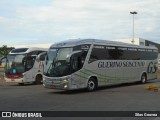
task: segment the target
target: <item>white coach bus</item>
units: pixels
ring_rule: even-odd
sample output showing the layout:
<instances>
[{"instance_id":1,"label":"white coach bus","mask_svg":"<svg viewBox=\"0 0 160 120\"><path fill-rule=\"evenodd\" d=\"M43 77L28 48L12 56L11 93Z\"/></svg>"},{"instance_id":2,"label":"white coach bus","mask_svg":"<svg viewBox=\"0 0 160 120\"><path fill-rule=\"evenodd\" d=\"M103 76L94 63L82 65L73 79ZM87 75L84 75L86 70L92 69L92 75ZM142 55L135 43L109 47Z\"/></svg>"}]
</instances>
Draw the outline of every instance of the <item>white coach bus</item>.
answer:
<instances>
[{"instance_id":1,"label":"white coach bus","mask_svg":"<svg viewBox=\"0 0 160 120\"><path fill-rule=\"evenodd\" d=\"M105 40L87 39L78 39L76 40L69 40L54 44L50 47L46 57L44 72L43 83L44 87L48 88L57 89L69 90L82 88L86 88L90 91L95 90L97 87L111 84L115 84L129 82L140 81L144 84L147 80L156 79L157 75L157 60L158 52L157 48L152 47L140 46L125 43L109 41Z\"/></svg>"},{"instance_id":2,"label":"white coach bus","mask_svg":"<svg viewBox=\"0 0 160 120\"><path fill-rule=\"evenodd\" d=\"M6 82L15 82L20 84L29 83L34 83L38 84L42 83L43 78L43 74L44 64L45 56L47 52L48 49L43 48L29 47L27 48L18 48L14 49L6 56L3 59L5 58L6 60L4 78ZM41 62L39 59L37 58L41 58ZM41 56L38 55L42 54L41 55ZM2 62L2 59L1 60Z\"/></svg>"}]
</instances>

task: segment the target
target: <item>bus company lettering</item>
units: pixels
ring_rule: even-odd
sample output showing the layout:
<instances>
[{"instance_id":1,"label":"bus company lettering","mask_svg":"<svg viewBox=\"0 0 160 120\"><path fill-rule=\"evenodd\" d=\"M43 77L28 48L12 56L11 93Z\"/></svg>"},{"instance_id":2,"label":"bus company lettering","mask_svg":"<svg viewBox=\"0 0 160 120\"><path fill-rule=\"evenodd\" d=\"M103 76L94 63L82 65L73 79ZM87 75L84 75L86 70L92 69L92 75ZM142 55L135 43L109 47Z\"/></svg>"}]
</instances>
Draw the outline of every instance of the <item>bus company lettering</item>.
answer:
<instances>
[{"instance_id":1,"label":"bus company lettering","mask_svg":"<svg viewBox=\"0 0 160 120\"><path fill-rule=\"evenodd\" d=\"M107 62L99 62L98 64L98 68L113 68L128 67L144 67L145 66L145 62L144 61L138 62L140 61L133 61L135 62L131 61L109 61Z\"/></svg>"}]
</instances>

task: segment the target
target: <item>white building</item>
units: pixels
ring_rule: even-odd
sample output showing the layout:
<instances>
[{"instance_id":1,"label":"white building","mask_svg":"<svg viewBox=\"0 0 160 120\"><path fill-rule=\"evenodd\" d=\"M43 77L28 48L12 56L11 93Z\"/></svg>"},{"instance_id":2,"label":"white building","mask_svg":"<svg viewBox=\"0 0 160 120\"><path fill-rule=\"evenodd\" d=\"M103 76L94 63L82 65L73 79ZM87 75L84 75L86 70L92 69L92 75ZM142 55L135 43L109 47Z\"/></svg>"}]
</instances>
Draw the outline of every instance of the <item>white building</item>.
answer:
<instances>
[{"instance_id":1,"label":"white building","mask_svg":"<svg viewBox=\"0 0 160 120\"><path fill-rule=\"evenodd\" d=\"M116 41L128 43L138 45L145 45L146 40L141 38L134 38L134 40L131 38L127 38L123 39L115 39L112 41Z\"/></svg>"}]
</instances>

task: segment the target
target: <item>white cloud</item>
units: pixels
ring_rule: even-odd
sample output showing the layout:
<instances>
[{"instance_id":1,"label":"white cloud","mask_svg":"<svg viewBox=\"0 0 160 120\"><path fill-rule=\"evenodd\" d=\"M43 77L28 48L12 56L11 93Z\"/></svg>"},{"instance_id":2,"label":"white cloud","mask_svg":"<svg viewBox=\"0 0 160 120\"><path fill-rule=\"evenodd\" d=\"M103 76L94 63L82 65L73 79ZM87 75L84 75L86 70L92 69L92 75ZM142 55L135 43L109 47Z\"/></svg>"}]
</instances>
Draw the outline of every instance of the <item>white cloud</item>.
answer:
<instances>
[{"instance_id":1,"label":"white cloud","mask_svg":"<svg viewBox=\"0 0 160 120\"><path fill-rule=\"evenodd\" d=\"M12 34L20 31L21 35L16 35L21 38L26 37L32 39L40 39L57 41L59 40L71 38L93 38L112 39L121 38L132 37L132 17L129 12L134 10L139 13L135 16L135 37L150 37L147 39L151 39L155 36L160 32L159 26L160 27L159 23L160 17L159 12L160 4L159 0L123 0L119 1L115 0L109 1L111 0L83 0L85 1L79 0L54 0L49 6L25 7L18 6L16 9L16 18L8 18L0 17L0 26L5 26L5 31ZM152 36L145 36L149 34L148 33Z\"/></svg>"}]
</instances>

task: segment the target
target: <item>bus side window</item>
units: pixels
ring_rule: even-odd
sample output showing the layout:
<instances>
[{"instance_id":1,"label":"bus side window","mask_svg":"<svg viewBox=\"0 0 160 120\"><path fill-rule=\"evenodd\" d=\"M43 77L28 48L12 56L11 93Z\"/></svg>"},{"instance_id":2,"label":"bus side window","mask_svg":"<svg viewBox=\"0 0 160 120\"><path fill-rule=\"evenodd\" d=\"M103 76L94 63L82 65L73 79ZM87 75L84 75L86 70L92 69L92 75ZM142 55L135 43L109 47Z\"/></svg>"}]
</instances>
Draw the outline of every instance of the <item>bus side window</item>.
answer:
<instances>
[{"instance_id":1,"label":"bus side window","mask_svg":"<svg viewBox=\"0 0 160 120\"><path fill-rule=\"evenodd\" d=\"M73 71L76 71L82 68L85 60L86 58L87 52L89 51L83 51L82 53L78 53L73 55L72 58L72 67Z\"/></svg>"},{"instance_id":2,"label":"bus side window","mask_svg":"<svg viewBox=\"0 0 160 120\"><path fill-rule=\"evenodd\" d=\"M123 54L123 50L119 50L116 46L115 49L109 49L108 52L108 57L109 55L108 59L115 60L121 59L121 58Z\"/></svg>"},{"instance_id":3,"label":"bus side window","mask_svg":"<svg viewBox=\"0 0 160 120\"><path fill-rule=\"evenodd\" d=\"M106 60L107 55L106 57L107 53L107 52L105 48L105 46L104 48L93 48L90 56L89 63L91 63L98 60Z\"/></svg>"},{"instance_id":4,"label":"bus side window","mask_svg":"<svg viewBox=\"0 0 160 120\"><path fill-rule=\"evenodd\" d=\"M89 63L91 63L98 60L98 57L93 55L91 55L89 61Z\"/></svg>"},{"instance_id":5,"label":"bus side window","mask_svg":"<svg viewBox=\"0 0 160 120\"><path fill-rule=\"evenodd\" d=\"M72 63L72 67L73 71L76 71L78 68L78 58L73 56L72 60L73 62Z\"/></svg>"},{"instance_id":6,"label":"bus side window","mask_svg":"<svg viewBox=\"0 0 160 120\"><path fill-rule=\"evenodd\" d=\"M80 68L82 68L86 58L88 51L83 51L81 57L80 55L79 64L80 64Z\"/></svg>"},{"instance_id":7,"label":"bus side window","mask_svg":"<svg viewBox=\"0 0 160 120\"><path fill-rule=\"evenodd\" d=\"M40 61L44 61L46 56L46 54L44 54L40 56Z\"/></svg>"},{"instance_id":8,"label":"bus side window","mask_svg":"<svg viewBox=\"0 0 160 120\"><path fill-rule=\"evenodd\" d=\"M32 68L34 64L35 58L36 57L28 56L26 60L26 69L28 70Z\"/></svg>"},{"instance_id":9,"label":"bus side window","mask_svg":"<svg viewBox=\"0 0 160 120\"><path fill-rule=\"evenodd\" d=\"M45 60L47 53L48 52L41 52L41 54L40 52L36 58L37 63L38 62L42 61L46 61Z\"/></svg>"}]
</instances>

